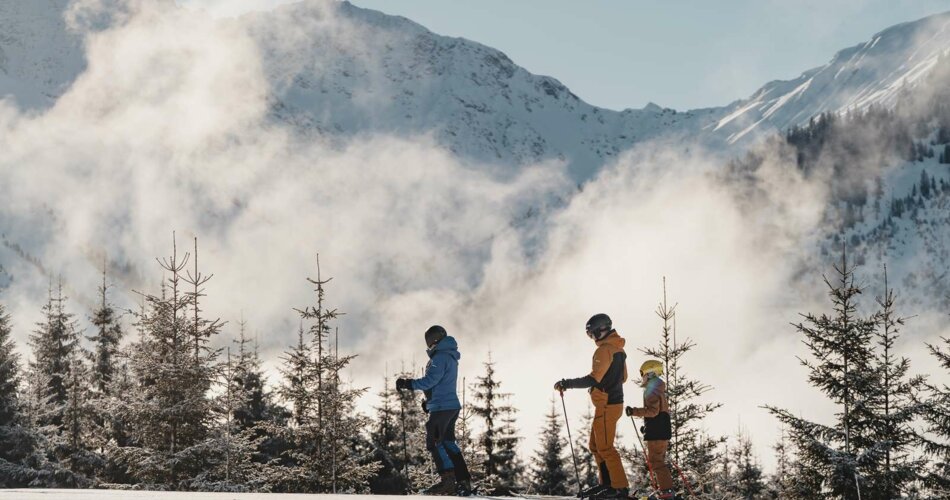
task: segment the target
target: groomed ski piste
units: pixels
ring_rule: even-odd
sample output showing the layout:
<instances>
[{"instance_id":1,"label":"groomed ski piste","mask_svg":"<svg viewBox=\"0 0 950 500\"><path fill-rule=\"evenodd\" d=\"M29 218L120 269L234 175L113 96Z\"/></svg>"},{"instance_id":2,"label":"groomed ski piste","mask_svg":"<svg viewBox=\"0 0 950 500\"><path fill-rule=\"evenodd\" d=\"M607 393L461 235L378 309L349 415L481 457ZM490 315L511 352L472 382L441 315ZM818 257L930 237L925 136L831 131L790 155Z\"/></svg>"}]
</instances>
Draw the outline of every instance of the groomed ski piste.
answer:
<instances>
[{"instance_id":1,"label":"groomed ski piste","mask_svg":"<svg viewBox=\"0 0 950 500\"><path fill-rule=\"evenodd\" d=\"M176 492L131 490L77 489L0 489L0 500L172 500L382 500L388 498L407 500L431 500L435 498L456 498L454 497L436 497L420 495L409 495L393 496L387 495L321 494L263 493ZM525 498L538 500L545 499L555 500L566 499L577 499L573 497L566 497L527 495L516 497L494 497L475 495L467 498L480 499Z\"/></svg>"}]
</instances>

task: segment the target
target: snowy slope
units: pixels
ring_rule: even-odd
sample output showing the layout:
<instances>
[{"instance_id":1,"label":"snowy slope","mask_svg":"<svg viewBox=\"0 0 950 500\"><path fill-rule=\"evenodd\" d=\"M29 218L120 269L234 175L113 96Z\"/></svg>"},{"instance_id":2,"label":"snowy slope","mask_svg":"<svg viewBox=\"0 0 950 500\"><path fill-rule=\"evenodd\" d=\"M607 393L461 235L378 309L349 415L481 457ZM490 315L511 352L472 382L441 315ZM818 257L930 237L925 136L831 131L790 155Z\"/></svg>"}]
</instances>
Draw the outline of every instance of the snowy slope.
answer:
<instances>
[{"instance_id":1,"label":"snowy slope","mask_svg":"<svg viewBox=\"0 0 950 500\"><path fill-rule=\"evenodd\" d=\"M685 136L714 149L725 148L800 123L823 111L845 110L877 103L888 105L903 86L910 86L932 66L938 54L950 47L949 13L889 28L865 43L839 52L827 65L807 71L795 80L770 82L748 99L725 106L682 112L651 104L642 109L608 110L587 104L554 78L530 74L499 51L465 39L440 36L407 19L330 0L309 0L247 15L234 22L245 24L258 42L271 88L272 116L281 122L291 124L302 134L334 139L379 132L398 135L427 134L462 158L499 166L502 173L524 164L554 159L566 162L575 181L590 179L604 163L639 141L660 137L679 138ZM0 0L0 95L12 95L21 107L41 109L52 104L84 68L80 38L68 31L62 15L69 0Z\"/></svg>"},{"instance_id":2,"label":"snowy slope","mask_svg":"<svg viewBox=\"0 0 950 500\"><path fill-rule=\"evenodd\" d=\"M499 51L465 39L440 36L407 19L357 7L345 2L328 11L324 2L302 2L245 18L259 41L279 105L275 112L283 119L322 133L350 135L371 132L406 134L432 133L436 139L460 156L484 162L508 165L555 159L567 160L576 179L589 179L599 166L635 142L673 131L695 133L715 118L715 110L682 113L656 106L618 112L590 106L553 78L530 74ZM303 28L298 32L274 33L271 26L295 24Z\"/></svg>"},{"instance_id":3,"label":"snowy slope","mask_svg":"<svg viewBox=\"0 0 950 500\"><path fill-rule=\"evenodd\" d=\"M833 260L840 252L842 241L848 244L849 252L856 263L862 266L862 273L875 277L871 284L878 285L883 279L882 266L887 264L891 284L901 290L906 303L921 309L946 310L950 305L950 271L947 266L950 255L950 165L939 163L937 154L931 158L899 163L883 172L879 190L869 182L870 195L867 203L857 208L857 221L839 232L829 232L821 243L820 253ZM932 187L922 192L922 173L929 179ZM893 206L898 199L902 209L896 211ZM942 144L933 149L943 150Z\"/></svg>"},{"instance_id":4,"label":"snowy slope","mask_svg":"<svg viewBox=\"0 0 950 500\"><path fill-rule=\"evenodd\" d=\"M2 0L0 4L0 98L11 95L20 107L31 109L47 107L54 102L85 67L80 37L69 30L62 15L70 0Z\"/></svg>"},{"instance_id":5,"label":"snowy slope","mask_svg":"<svg viewBox=\"0 0 950 500\"><path fill-rule=\"evenodd\" d=\"M732 143L806 122L812 117L824 112L841 112L865 108L872 105L891 106L901 91L912 91L915 84L933 68L939 56L950 50L950 13L943 13L912 22L897 25L880 32L866 42L840 51L826 65L806 71L794 80L769 82L748 99L731 104L728 112L713 126L713 133Z\"/></svg>"}]
</instances>

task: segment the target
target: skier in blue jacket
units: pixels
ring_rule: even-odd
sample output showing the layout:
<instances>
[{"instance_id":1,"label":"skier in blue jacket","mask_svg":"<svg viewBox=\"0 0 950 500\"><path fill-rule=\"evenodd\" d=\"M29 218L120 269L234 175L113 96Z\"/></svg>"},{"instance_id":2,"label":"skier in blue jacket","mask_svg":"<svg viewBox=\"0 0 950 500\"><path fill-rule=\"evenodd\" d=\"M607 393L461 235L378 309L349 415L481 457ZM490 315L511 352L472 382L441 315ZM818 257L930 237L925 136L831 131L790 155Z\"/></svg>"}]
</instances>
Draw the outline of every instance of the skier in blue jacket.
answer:
<instances>
[{"instance_id":1,"label":"skier in blue jacket","mask_svg":"<svg viewBox=\"0 0 950 500\"><path fill-rule=\"evenodd\" d=\"M471 478L461 451L456 442L455 427L461 408L457 392L458 362L461 356L455 339L448 335L443 327L436 325L429 328L425 333L425 340L429 359L424 376L418 379L398 379L395 386L400 390L420 390L424 392L423 409L430 415L426 424L426 448L431 453L437 471L441 477L440 482L427 489L424 493L435 495L454 495L467 496L471 494Z\"/></svg>"}]
</instances>

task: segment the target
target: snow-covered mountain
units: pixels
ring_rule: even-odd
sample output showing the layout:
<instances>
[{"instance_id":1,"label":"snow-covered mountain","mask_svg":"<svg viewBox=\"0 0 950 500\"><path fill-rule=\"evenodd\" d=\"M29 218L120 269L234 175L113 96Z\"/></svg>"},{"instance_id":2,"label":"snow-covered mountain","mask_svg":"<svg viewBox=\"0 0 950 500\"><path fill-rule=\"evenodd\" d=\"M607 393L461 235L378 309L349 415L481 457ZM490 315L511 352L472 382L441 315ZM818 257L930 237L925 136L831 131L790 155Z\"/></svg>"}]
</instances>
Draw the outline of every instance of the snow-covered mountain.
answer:
<instances>
[{"instance_id":1,"label":"snow-covered mountain","mask_svg":"<svg viewBox=\"0 0 950 500\"><path fill-rule=\"evenodd\" d=\"M40 108L48 106L67 89L69 85L85 67L81 37L67 29L64 13L71 0L33 0L29 1L3 0L0 4L0 95L12 96L22 108Z\"/></svg>"},{"instance_id":2,"label":"snow-covered mountain","mask_svg":"<svg viewBox=\"0 0 950 500\"><path fill-rule=\"evenodd\" d=\"M839 51L828 64L807 71L794 80L769 82L747 99L732 104L724 109L728 111L713 128L713 132L731 143L807 122L812 117L825 112L842 112L865 109L871 105L891 106L902 91L910 91L935 65L939 56L950 50L950 13L943 13L912 22L897 25L880 32L864 43Z\"/></svg>"},{"instance_id":3,"label":"snow-covered mountain","mask_svg":"<svg viewBox=\"0 0 950 500\"><path fill-rule=\"evenodd\" d=\"M939 54L950 47L949 13L889 28L863 44L839 52L827 65L807 71L794 80L770 82L747 99L724 106L682 112L651 104L642 109L608 110L587 104L554 78L530 74L501 52L469 40L438 35L407 19L330 0L309 0L223 22L245 23L260 47L267 76L272 86L272 117L293 124L301 133L333 138L380 132L395 134L429 134L459 157L507 167L553 159L566 162L573 178L579 182L591 178L604 163L637 142L655 138L688 136L707 147L724 148L806 121L819 113L893 102L895 94L927 72ZM21 107L41 109L52 104L84 68L81 37L69 31L62 17L68 0L0 0L0 94L11 95ZM281 22L296 29L272 29Z\"/></svg>"}]
</instances>

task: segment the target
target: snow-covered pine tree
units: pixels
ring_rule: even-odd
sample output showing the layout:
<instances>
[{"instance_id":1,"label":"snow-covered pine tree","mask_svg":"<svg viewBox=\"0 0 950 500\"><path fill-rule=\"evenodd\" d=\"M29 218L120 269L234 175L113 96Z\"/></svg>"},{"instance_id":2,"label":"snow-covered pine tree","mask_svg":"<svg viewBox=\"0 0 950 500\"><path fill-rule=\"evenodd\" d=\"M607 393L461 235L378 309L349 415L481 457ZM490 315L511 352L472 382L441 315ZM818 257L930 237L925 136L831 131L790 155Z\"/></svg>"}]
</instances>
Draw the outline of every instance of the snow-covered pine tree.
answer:
<instances>
[{"instance_id":1,"label":"snow-covered pine tree","mask_svg":"<svg viewBox=\"0 0 950 500\"><path fill-rule=\"evenodd\" d=\"M267 390L263 371L257 348L248 336L246 321L242 318L239 324L239 336L235 341L237 350L231 382L238 396L233 416L236 424L241 431L250 430L256 430L260 423L276 417L276 410L271 393Z\"/></svg>"},{"instance_id":2,"label":"snow-covered pine tree","mask_svg":"<svg viewBox=\"0 0 950 500\"><path fill-rule=\"evenodd\" d=\"M89 447L103 453L110 442L116 443L124 440L120 424L121 416L112 412L116 407L113 400L118 393L113 392L117 385L114 381L118 371L120 345L123 334L116 311L108 299L108 288L106 266L103 262L102 282L99 288L100 303L93 313L91 321L96 330L95 334L86 338L94 344L90 357L91 364L90 375L92 389L91 402L91 409L93 413L93 425L90 436Z\"/></svg>"},{"instance_id":3,"label":"snow-covered pine tree","mask_svg":"<svg viewBox=\"0 0 950 500\"><path fill-rule=\"evenodd\" d=\"M117 357L123 335L122 329L115 310L107 298L108 288L106 269L104 264L102 276L102 282L99 288L100 303L94 312L91 321L96 329L95 335L87 337L93 344L91 378L98 396L110 397L111 384L113 376L116 371Z\"/></svg>"},{"instance_id":4,"label":"snow-covered pine tree","mask_svg":"<svg viewBox=\"0 0 950 500\"><path fill-rule=\"evenodd\" d=\"M283 372L285 380L280 390L282 398L293 407L292 414L294 425L284 431L281 438L286 440L289 449L283 452L282 468L272 475L272 485L282 491L305 492L360 492L368 489L369 480L378 468L378 463L371 461L371 451L362 431L369 425L369 419L355 410L356 402L367 389L350 387L341 381L340 373L356 356L340 356L335 346L328 343L332 322L340 313L324 306L326 292L325 287L333 278L323 280L318 257L317 264L317 279L306 278L315 287L316 303L297 310L302 322L311 323L305 334L302 326L297 347L285 355Z\"/></svg>"},{"instance_id":5,"label":"snow-covered pine tree","mask_svg":"<svg viewBox=\"0 0 950 500\"><path fill-rule=\"evenodd\" d=\"M30 427L19 398L20 386L20 373L19 358L12 339L11 320L4 307L0 304L0 488L9 488L27 486L35 479L37 472L34 468L38 461L36 454L36 437Z\"/></svg>"},{"instance_id":6,"label":"snow-covered pine tree","mask_svg":"<svg viewBox=\"0 0 950 500\"><path fill-rule=\"evenodd\" d=\"M867 478L879 469L882 445L872 427L874 402L880 390L879 377L873 365L873 338L877 324L876 318L862 318L857 313L856 298L862 291L855 283L854 269L843 250L841 263L835 265L835 281L825 278L833 308L833 314L803 314L804 321L796 325L814 360L802 359L801 364L809 369L809 381L842 409L833 425L812 422L783 409L767 406L768 410L787 426L797 453L797 464L805 471L803 484L812 485L815 474L823 479L821 488L807 493L833 498L852 500L873 498L873 492Z\"/></svg>"},{"instance_id":7,"label":"snow-covered pine tree","mask_svg":"<svg viewBox=\"0 0 950 500\"><path fill-rule=\"evenodd\" d=\"M364 432L370 425L371 419L357 410L356 406L358 399L366 393L367 388L356 388L343 381L341 374L357 355L339 355L339 329L335 327L332 351L328 348L325 362L327 378L324 400L320 403L326 407L327 444L330 454L331 492L336 493L363 493L369 491L369 480L378 472L380 464L372 459L372 448Z\"/></svg>"},{"instance_id":8,"label":"snow-covered pine tree","mask_svg":"<svg viewBox=\"0 0 950 500\"><path fill-rule=\"evenodd\" d=\"M430 454L426 448L426 428L427 414L422 411L421 405L424 395L417 391L397 391L397 399L396 403L398 412L397 431L401 456L398 463L409 494L418 493L431 486L433 475L435 471ZM415 369L408 371L404 369L401 373L395 374L394 379L403 378L416 378L421 373L416 373Z\"/></svg>"},{"instance_id":9,"label":"snow-covered pine tree","mask_svg":"<svg viewBox=\"0 0 950 500\"><path fill-rule=\"evenodd\" d=\"M91 369L84 361L81 351L77 350L72 356L66 384L67 398L63 414L63 431L60 442L61 462L72 471L92 479L104 468L105 460L101 454L91 449L90 444L94 441L97 415L91 382Z\"/></svg>"},{"instance_id":10,"label":"snow-covered pine tree","mask_svg":"<svg viewBox=\"0 0 950 500\"><path fill-rule=\"evenodd\" d=\"M565 496L569 494L569 479L568 468L567 461L572 459L565 457L566 441L562 435L559 415L556 410L555 402L552 398L550 411L546 416L546 424L542 431L540 443L540 447L532 461L531 482L527 492L545 495Z\"/></svg>"},{"instance_id":11,"label":"snow-covered pine tree","mask_svg":"<svg viewBox=\"0 0 950 500\"><path fill-rule=\"evenodd\" d=\"M62 486L84 485L102 463L99 457L89 456L87 452L87 438L92 422L87 368L82 359L84 352L79 343L80 333L72 314L66 311L67 298L63 294L63 287L61 279L54 295L51 285L48 291L48 299L43 308L45 320L38 323L30 340L35 361L29 367L33 373L29 380L38 384L29 390L35 394L33 413L42 435L40 442L46 453L74 473L55 480Z\"/></svg>"},{"instance_id":12,"label":"snow-covered pine tree","mask_svg":"<svg viewBox=\"0 0 950 500\"><path fill-rule=\"evenodd\" d=\"M102 483L129 484L134 483L134 478L129 474L121 456L114 450L131 445L134 422L131 414L128 396L134 394L138 389L130 365L134 346L127 346L117 351L115 367L108 389L109 397L104 399L100 396L96 403L99 414L106 416L105 429L100 429L108 438L102 451L106 461L104 470L100 472L99 478Z\"/></svg>"},{"instance_id":13,"label":"snow-covered pine tree","mask_svg":"<svg viewBox=\"0 0 950 500\"><path fill-rule=\"evenodd\" d=\"M515 408L508 403L510 393L499 392L502 383L496 379L494 363L489 352L488 361L484 362L485 375L477 378L473 386L475 402L472 407L473 413L484 421L484 430L479 440L479 445L485 457L483 464L484 470L484 486L487 493L498 495L509 495L519 489L523 467L517 457L517 444L519 439L516 435L513 424Z\"/></svg>"},{"instance_id":14,"label":"snow-covered pine tree","mask_svg":"<svg viewBox=\"0 0 950 500\"><path fill-rule=\"evenodd\" d=\"M202 491L228 491L233 492L258 491L266 485L269 477L269 464L254 460L254 456L264 437L255 433L253 427L243 427L237 417L238 413L247 406L250 398L249 392L245 390L241 373L239 373L240 358L234 359L228 346L224 363L220 370L221 391L216 397L214 403L215 418L208 444L210 451L208 462L204 470L200 472L193 482L199 484ZM242 341L244 324L242 320Z\"/></svg>"},{"instance_id":15,"label":"snow-covered pine tree","mask_svg":"<svg viewBox=\"0 0 950 500\"><path fill-rule=\"evenodd\" d=\"M696 483L696 491L715 486L711 480L720 455L719 448L725 440L720 437L712 437L706 434L702 427L702 422L712 412L721 407L720 403L698 401L712 388L686 376L683 366L683 357L697 345L690 339L678 341L676 327L676 304L670 305L667 299L666 280L664 276L662 301L658 305L656 313L662 322L660 341L656 347L640 350L645 354L663 362L671 420L672 434L668 457L677 465Z\"/></svg>"},{"instance_id":16,"label":"snow-covered pine tree","mask_svg":"<svg viewBox=\"0 0 950 500\"><path fill-rule=\"evenodd\" d=\"M374 449L374 459L380 463L380 468L378 472L370 481L370 491L374 494L401 494L408 491L408 486L405 479L404 466L405 461L403 452L400 419L400 405L398 395L388 374L384 376L383 390L378 394L380 405L375 407L376 414L370 434L370 441Z\"/></svg>"},{"instance_id":17,"label":"snow-covered pine tree","mask_svg":"<svg viewBox=\"0 0 950 500\"><path fill-rule=\"evenodd\" d=\"M505 491L514 492L523 490L525 467L518 453L518 445L522 438L518 436L518 428L515 416L517 410L512 406L510 411L502 412L502 426L496 437L498 446L496 454L501 463L497 469L499 478L502 479L500 486L496 491Z\"/></svg>"},{"instance_id":18,"label":"snow-covered pine tree","mask_svg":"<svg viewBox=\"0 0 950 500\"><path fill-rule=\"evenodd\" d=\"M769 492L772 498L791 498L790 490L791 488L791 472L793 457L786 431L783 427L779 439L771 448L775 453L775 459L776 465L774 473L769 477L768 486Z\"/></svg>"},{"instance_id":19,"label":"snow-covered pine tree","mask_svg":"<svg viewBox=\"0 0 950 500\"><path fill-rule=\"evenodd\" d=\"M712 436L704 429L699 429L697 433L684 443L684 463L671 462L671 474L681 482L684 475L691 484L690 489L698 495L708 498L716 498L723 488L719 481L725 453L722 449L725 438Z\"/></svg>"},{"instance_id":20,"label":"snow-covered pine tree","mask_svg":"<svg viewBox=\"0 0 950 500\"><path fill-rule=\"evenodd\" d=\"M925 426L925 433L921 433L920 440L923 450L931 460L931 464L924 477L924 482L930 490L934 498L950 498L950 385L926 382L927 395L922 402L921 417ZM950 338L942 337L941 343L927 344L931 354L936 357L941 367L950 375Z\"/></svg>"},{"instance_id":21,"label":"snow-covered pine tree","mask_svg":"<svg viewBox=\"0 0 950 500\"><path fill-rule=\"evenodd\" d=\"M461 397L462 408L457 423L457 441L463 455L472 478L472 484L476 491L482 490L484 483L484 464L486 459L478 443L478 439L475 435L475 420L477 416L473 410L472 402L468 399L467 380L463 377L461 388L462 392Z\"/></svg>"},{"instance_id":22,"label":"snow-covered pine tree","mask_svg":"<svg viewBox=\"0 0 950 500\"><path fill-rule=\"evenodd\" d=\"M313 402L314 392L311 388L312 382L309 375L311 360L310 344L305 338L305 332L302 320L299 325L297 344L282 356L282 366L280 370L283 380L277 392L279 397L291 406L291 416L294 426L302 426L309 415Z\"/></svg>"},{"instance_id":23,"label":"snow-covered pine tree","mask_svg":"<svg viewBox=\"0 0 950 500\"><path fill-rule=\"evenodd\" d=\"M869 472L868 481L874 493L865 498L891 499L900 497L907 489L908 484L916 480L925 463L915 456L914 448L917 443L917 434L912 425L920 410L913 397L924 381L919 377L909 377L910 359L895 355L895 348L904 320L896 314L896 294L889 285L886 265L883 272L884 287L883 294L875 299L878 304L876 338L878 348L875 354L872 369L877 371L880 387L872 408L872 433L877 434L872 438L879 444L875 450L868 452L884 456L876 458L880 468Z\"/></svg>"},{"instance_id":24,"label":"snow-covered pine tree","mask_svg":"<svg viewBox=\"0 0 950 500\"><path fill-rule=\"evenodd\" d=\"M179 255L173 234L172 255L158 261L166 276L159 295L143 294L145 307L136 320L142 336L132 347L130 366L135 386L126 403L133 435L129 446L117 448L114 452L137 482L173 489L190 489L202 487L193 481L207 468L213 449L208 443L213 405L208 393L217 373L217 351L208 348L202 340L211 338L218 333L220 321L206 319L192 309L199 297L184 292L185 285L191 282L203 285L208 281L198 272L184 274L192 254Z\"/></svg>"},{"instance_id":25,"label":"snow-covered pine tree","mask_svg":"<svg viewBox=\"0 0 950 500\"><path fill-rule=\"evenodd\" d=\"M37 393L39 407L35 415L38 426L54 426L58 433L64 431L64 414L68 398L69 370L74 356L79 348L79 336L73 316L67 312L65 307L66 299L62 293L62 284L60 280L54 297L52 284L49 288L47 302L43 307L44 320L38 323L30 339L34 360L28 368L35 374L29 379L39 385L33 388Z\"/></svg>"},{"instance_id":26,"label":"snow-covered pine tree","mask_svg":"<svg viewBox=\"0 0 950 500\"><path fill-rule=\"evenodd\" d=\"M262 367L257 342L253 345L248 335L245 321L242 318L237 341L237 357L232 380L236 391L240 392L239 404L234 411L234 419L239 431L250 433L254 438L259 440L252 459L257 463L267 464L278 458L284 444L278 433L273 431L274 427L286 428L290 414L286 409L276 403L274 394L267 388L266 377Z\"/></svg>"},{"instance_id":27,"label":"snow-covered pine tree","mask_svg":"<svg viewBox=\"0 0 950 500\"><path fill-rule=\"evenodd\" d=\"M727 487L727 491L731 494L730 498L734 498L746 500L753 500L765 498L766 486L762 469L753 452L751 440L747 434L741 432L736 435L735 443L729 449L730 457L728 461L732 463L731 480Z\"/></svg>"}]
</instances>

